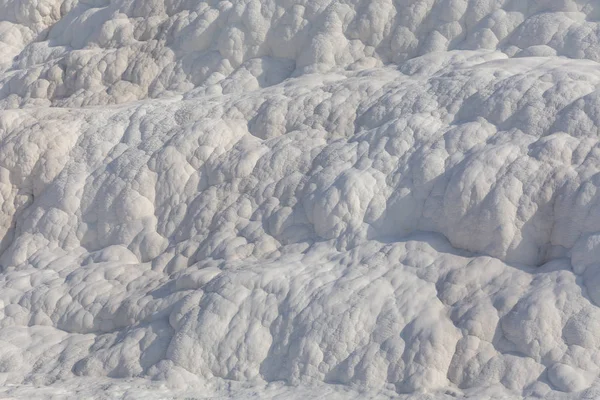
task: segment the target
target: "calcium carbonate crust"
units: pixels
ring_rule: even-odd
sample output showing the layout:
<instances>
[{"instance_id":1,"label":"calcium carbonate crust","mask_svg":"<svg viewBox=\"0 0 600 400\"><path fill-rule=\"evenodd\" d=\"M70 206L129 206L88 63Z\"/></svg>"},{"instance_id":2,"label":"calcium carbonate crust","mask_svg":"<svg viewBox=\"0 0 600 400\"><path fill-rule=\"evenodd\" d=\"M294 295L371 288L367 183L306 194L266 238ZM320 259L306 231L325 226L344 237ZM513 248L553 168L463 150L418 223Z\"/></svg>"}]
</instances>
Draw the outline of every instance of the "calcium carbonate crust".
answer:
<instances>
[{"instance_id":1,"label":"calcium carbonate crust","mask_svg":"<svg viewBox=\"0 0 600 400\"><path fill-rule=\"evenodd\" d=\"M0 381L5 395L47 397L106 390L108 397L130 398L201 392L221 396L290 398L329 393L331 398L382 398L419 393L423 397L590 399L600 397L600 10L596 1L422 0L333 1L39 0L0 0L0 341Z\"/></svg>"}]
</instances>

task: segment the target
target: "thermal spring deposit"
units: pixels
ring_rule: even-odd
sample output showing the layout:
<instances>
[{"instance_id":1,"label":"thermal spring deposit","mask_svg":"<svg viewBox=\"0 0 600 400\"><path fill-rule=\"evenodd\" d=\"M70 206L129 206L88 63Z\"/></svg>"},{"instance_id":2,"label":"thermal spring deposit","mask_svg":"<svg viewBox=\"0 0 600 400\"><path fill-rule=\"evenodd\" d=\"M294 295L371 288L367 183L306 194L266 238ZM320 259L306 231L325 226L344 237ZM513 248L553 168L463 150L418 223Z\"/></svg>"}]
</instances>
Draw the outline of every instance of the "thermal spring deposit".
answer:
<instances>
[{"instance_id":1,"label":"thermal spring deposit","mask_svg":"<svg viewBox=\"0 0 600 400\"><path fill-rule=\"evenodd\" d=\"M227 399L280 400L413 399L417 400L490 399L600 400L600 0L0 0L0 399Z\"/></svg>"}]
</instances>

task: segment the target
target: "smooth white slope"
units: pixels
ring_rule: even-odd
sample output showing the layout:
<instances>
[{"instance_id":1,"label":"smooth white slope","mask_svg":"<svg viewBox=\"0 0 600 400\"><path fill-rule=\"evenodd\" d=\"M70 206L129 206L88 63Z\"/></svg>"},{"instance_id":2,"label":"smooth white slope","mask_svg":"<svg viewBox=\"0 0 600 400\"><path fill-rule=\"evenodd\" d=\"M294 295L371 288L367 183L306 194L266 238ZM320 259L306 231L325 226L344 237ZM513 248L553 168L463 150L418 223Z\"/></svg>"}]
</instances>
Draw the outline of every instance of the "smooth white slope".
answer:
<instances>
[{"instance_id":1,"label":"smooth white slope","mask_svg":"<svg viewBox=\"0 0 600 400\"><path fill-rule=\"evenodd\" d=\"M383 396L424 391L439 395L594 398L600 389L600 288L599 150L599 7L593 2L428 1L376 2L188 2L116 1L0 2L2 52L0 82L0 377L5 384L50 385L39 396L82 390L76 379L149 378L165 383L175 394L209 388L225 395L222 378L253 387L266 397L299 396L302 391L267 392L266 382L313 386L336 393L342 385ZM6 394L29 396L29 386L7 387Z\"/></svg>"}]
</instances>

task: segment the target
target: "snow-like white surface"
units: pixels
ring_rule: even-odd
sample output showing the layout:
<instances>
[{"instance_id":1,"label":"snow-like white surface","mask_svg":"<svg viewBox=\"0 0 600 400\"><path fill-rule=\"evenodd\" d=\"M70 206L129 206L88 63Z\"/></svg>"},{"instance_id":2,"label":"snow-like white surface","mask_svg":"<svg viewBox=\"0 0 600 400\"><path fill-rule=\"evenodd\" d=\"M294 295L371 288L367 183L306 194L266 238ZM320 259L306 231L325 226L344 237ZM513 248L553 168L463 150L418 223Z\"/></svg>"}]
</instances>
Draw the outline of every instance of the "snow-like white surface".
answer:
<instances>
[{"instance_id":1,"label":"snow-like white surface","mask_svg":"<svg viewBox=\"0 0 600 400\"><path fill-rule=\"evenodd\" d=\"M210 397L265 398L384 398L420 392L421 399L503 398L600 399L600 3L595 0L233 0L0 0L0 384L0 396L54 398L79 395L112 398Z\"/></svg>"}]
</instances>

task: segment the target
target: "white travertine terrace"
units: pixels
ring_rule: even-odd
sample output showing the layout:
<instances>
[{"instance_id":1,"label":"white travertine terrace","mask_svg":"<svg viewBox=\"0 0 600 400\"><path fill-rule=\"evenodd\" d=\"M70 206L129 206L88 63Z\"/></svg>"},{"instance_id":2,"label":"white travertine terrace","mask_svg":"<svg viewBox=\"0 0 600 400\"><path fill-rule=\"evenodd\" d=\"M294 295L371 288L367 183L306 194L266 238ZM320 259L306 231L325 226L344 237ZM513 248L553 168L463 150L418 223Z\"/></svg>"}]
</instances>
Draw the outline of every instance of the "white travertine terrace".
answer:
<instances>
[{"instance_id":1,"label":"white travertine terrace","mask_svg":"<svg viewBox=\"0 0 600 400\"><path fill-rule=\"evenodd\" d=\"M0 0L0 383L4 394L45 396L108 379L127 378L143 399L151 398L138 388L160 384L175 393L239 384L241 396L253 397L252 386L266 398L299 398L319 392L349 398L351 390L386 396L420 393L423 399L480 398L600 399L600 2L593 0L233 0Z\"/></svg>"}]
</instances>

